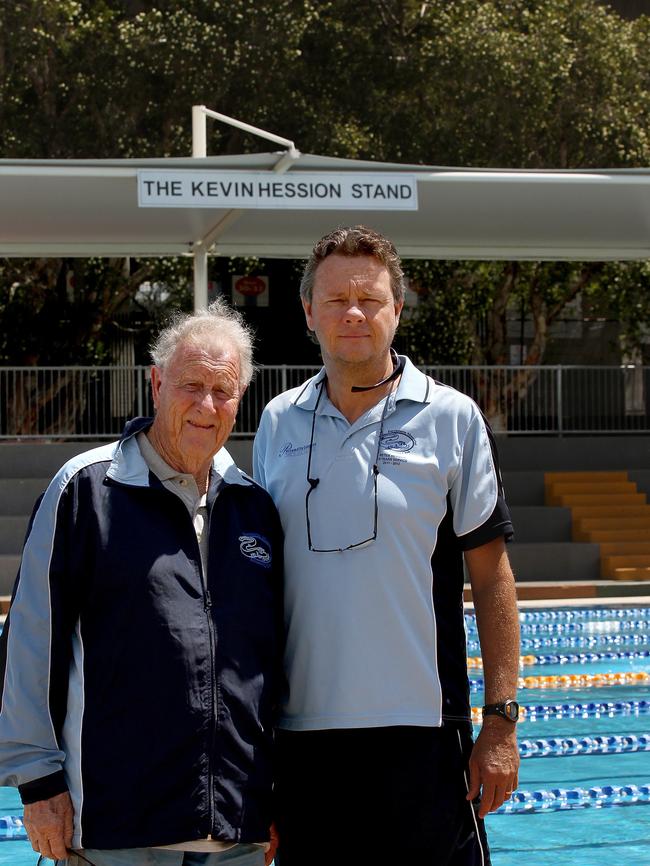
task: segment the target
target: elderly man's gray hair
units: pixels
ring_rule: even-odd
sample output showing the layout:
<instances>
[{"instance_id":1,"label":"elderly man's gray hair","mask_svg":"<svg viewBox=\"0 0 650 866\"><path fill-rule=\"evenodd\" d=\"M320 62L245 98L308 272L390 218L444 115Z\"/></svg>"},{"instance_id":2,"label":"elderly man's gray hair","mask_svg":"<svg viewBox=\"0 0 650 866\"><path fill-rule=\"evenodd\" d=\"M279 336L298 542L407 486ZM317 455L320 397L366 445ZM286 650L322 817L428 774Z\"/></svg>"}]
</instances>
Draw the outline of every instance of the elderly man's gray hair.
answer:
<instances>
[{"instance_id":1,"label":"elderly man's gray hair","mask_svg":"<svg viewBox=\"0 0 650 866\"><path fill-rule=\"evenodd\" d=\"M208 308L191 314L176 313L168 326L164 328L150 348L150 352L153 362L157 367L164 368L179 345L188 342L199 346L205 343L223 343L234 348L238 352L240 364L240 385L244 388L250 383L254 372L253 359L253 332L240 313L233 309L223 300L219 298L210 304Z\"/></svg>"}]
</instances>

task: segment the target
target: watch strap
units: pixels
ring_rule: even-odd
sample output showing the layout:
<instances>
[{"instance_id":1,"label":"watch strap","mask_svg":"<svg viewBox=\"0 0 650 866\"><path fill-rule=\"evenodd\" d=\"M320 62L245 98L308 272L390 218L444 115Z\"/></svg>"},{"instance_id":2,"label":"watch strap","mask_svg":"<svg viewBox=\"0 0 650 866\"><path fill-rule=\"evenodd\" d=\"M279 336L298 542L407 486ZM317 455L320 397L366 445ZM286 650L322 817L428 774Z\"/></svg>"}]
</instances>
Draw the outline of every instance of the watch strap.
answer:
<instances>
[{"instance_id":1,"label":"watch strap","mask_svg":"<svg viewBox=\"0 0 650 866\"><path fill-rule=\"evenodd\" d=\"M491 715L497 715L502 717L513 723L517 721L519 717L519 706L517 702L513 700L507 700L507 701L484 705L482 711L483 717Z\"/></svg>"}]
</instances>

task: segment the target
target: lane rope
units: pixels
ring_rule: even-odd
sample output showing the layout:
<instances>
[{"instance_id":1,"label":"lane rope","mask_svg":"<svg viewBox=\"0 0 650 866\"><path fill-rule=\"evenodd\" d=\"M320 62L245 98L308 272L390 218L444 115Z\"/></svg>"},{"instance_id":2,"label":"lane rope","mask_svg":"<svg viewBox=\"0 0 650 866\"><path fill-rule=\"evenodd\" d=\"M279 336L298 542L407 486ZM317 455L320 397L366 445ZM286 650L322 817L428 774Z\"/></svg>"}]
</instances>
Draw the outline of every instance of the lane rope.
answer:
<instances>
[{"instance_id":1,"label":"lane rope","mask_svg":"<svg viewBox=\"0 0 650 866\"><path fill-rule=\"evenodd\" d=\"M588 635L630 633L645 633L650 631L650 620L646 619L639 620L612 620L558 623L520 623L520 632L523 637L530 637L538 635L570 635L581 634ZM467 633L470 638L474 639L477 634L476 626L467 628Z\"/></svg>"},{"instance_id":2,"label":"lane rope","mask_svg":"<svg viewBox=\"0 0 650 866\"><path fill-rule=\"evenodd\" d=\"M23 816L4 816L0 818L0 841L6 841L27 840L27 834L23 822Z\"/></svg>"},{"instance_id":3,"label":"lane rope","mask_svg":"<svg viewBox=\"0 0 650 866\"><path fill-rule=\"evenodd\" d=\"M521 650L558 649L598 649L606 647L650 646L650 634L622 634L606 635L593 636L585 635L579 635L556 637L551 636L521 639ZM480 642L475 639L467 642L467 653L480 653Z\"/></svg>"},{"instance_id":4,"label":"lane rope","mask_svg":"<svg viewBox=\"0 0 650 866\"><path fill-rule=\"evenodd\" d=\"M650 651L644 650L633 650L631 651L613 651L582 653L564 653L535 655L531 654L520 656L520 667L532 666L574 664L588 664L605 661L637 660L650 658ZM471 656L467 658L468 669L483 668L483 662L481 656Z\"/></svg>"},{"instance_id":5,"label":"lane rope","mask_svg":"<svg viewBox=\"0 0 650 866\"><path fill-rule=\"evenodd\" d=\"M610 687L650 684L650 673L642 671L628 671L624 672L588 674L573 674L519 677L518 684L518 689L562 689L577 688ZM484 682L482 678L468 680L471 691L476 692L484 689Z\"/></svg>"},{"instance_id":6,"label":"lane rope","mask_svg":"<svg viewBox=\"0 0 650 866\"><path fill-rule=\"evenodd\" d=\"M519 619L521 623L565 623L608 620L642 619L648 616L649 608L645 607L625 608L594 608L590 607L554 610L544 609L519 612ZM465 613L465 620L468 625L476 623L476 613Z\"/></svg>"},{"instance_id":7,"label":"lane rope","mask_svg":"<svg viewBox=\"0 0 650 866\"><path fill-rule=\"evenodd\" d=\"M569 789L559 788L536 790L518 790L493 814L522 814L546 811L558 811L592 807L596 808L650 804L650 784L630 785L609 785Z\"/></svg>"},{"instance_id":8,"label":"lane rope","mask_svg":"<svg viewBox=\"0 0 650 866\"><path fill-rule=\"evenodd\" d=\"M570 703L550 705L520 705L520 723L526 721L533 722L560 719L593 718L628 716L632 715L636 716L650 714L650 700L631 700L629 701L607 702ZM476 724L480 724L482 717L481 707L471 707L472 721Z\"/></svg>"},{"instance_id":9,"label":"lane rope","mask_svg":"<svg viewBox=\"0 0 650 866\"><path fill-rule=\"evenodd\" d=\"M548 757L559 757L595 754L603 755L650 751L650 733L641 734L615 735L556 738L533 740L521 740L518 744L521 759Z\"/></svg>"}]
</instances>

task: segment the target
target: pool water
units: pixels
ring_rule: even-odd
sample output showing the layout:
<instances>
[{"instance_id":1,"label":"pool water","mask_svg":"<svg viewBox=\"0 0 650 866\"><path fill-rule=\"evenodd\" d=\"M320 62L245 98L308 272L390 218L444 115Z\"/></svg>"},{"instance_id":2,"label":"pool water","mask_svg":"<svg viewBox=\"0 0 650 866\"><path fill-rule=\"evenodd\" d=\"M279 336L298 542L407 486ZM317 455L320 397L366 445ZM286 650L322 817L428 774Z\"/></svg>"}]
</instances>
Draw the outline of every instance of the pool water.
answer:
<instances>
[{"instance_id":1,"label":"pool water","mask_svg":"<svg viewBox=\"0 0 650 866\"><path fill-rule=\"evenodd\" d=\"M566 811L490 815L486 822L494 866L564 866L569 863L578 866L650 866L650 803L622 807L584 808ZM522 759L519 780L519 790L547 790L555 788L588 788L596 786L633 784L639 786L650 783L650 751L633 753L597 754ZM598 717L524 719L518 726L518 739L525 740L616 735L637 735L650 733L650 713L635 715L602 714ZM519 691L521 705L549 705L579 703L603 703L650 699L650 685L642 685L577 689L528 689ZM597 661L589 664L540 665L523 668L523 676L632 671L650 672L650 659ZM605 635L618 632L614 621L609 629L605 620L587 631ZM555 647L523 650L532 654L556 653L560 650ZM472 695L472 703L479 706L483 694ZM604 646L590 647L589 651L606 651L612 647ZM644 628L635 632L641 636L648 636L648 631ZM567 652L587 651L573 648Z\"/></svg>"},{"instance_id":2,"label":"pool water","mask_svg":"<svg viewBox=\"0 0 650 866\"><path fill-rule=\"evenodd\" d=\"M572 863L581 866L598 866L622 863L650 866L650 803L628 807L608 808L588 808L568 811L496 815L488 816L487 824L494 866L519 866L523 861L529 866ZM638 786L650 782L650 752L534 758L521 761L519 789L532 790L563 788L589 788L593 786L634 784ZM590 736L612 734L641 734L650 731L650 715L578 719L550 719L546 721L522 722L519 734L520 739L548 739L561 736ZM626 695L625 699L634 699L634 694Z\"/></svg>"},{"instance_id":3,"label":"pool water","mask_svg":"<svg viewBox=\"0 0 650 866\"><path fill-rule=\"evenodd\" d=\"M605 866L650 866L650 803L637 805L512 814L489 815L487 823L493 866ZM639 786L650 783L650 751L629 753L577 755L562 757L527 758L521 761L519 790L546 790L554 788L588 788L596 786L633 784ZM525 719L518 725L518 738L527 740L614 735L637 735L650 733L650 714L620 715L604 713L599 716ZM650 700L650 684L576 689L526 689L519 692L521 705L549 705L592 702L597 703ZM543 665L527 667L521 672L525 676L633 671L650 672L650 659L605 660L584 664ZM0 846L0 866L35 866L38 858L27 841L1 841ZM0 815L22 815L22 807L15 789L0 788ZM606 618L589 632L606 635L617 632L618 622L608 623ZM562 649L555 646L546 649L524 650L524 654L559 653ZM483 701L483 694L474 692L471 704L479 707ZM650 629L644 627L634 632L643 637L650 637ZM611 649L604 645L590 648L596 652ZM481 678L482 671L470 671L471 678ZM470 640L473 634L471 621L468 625Z\"/></svg>"}]
</instances>

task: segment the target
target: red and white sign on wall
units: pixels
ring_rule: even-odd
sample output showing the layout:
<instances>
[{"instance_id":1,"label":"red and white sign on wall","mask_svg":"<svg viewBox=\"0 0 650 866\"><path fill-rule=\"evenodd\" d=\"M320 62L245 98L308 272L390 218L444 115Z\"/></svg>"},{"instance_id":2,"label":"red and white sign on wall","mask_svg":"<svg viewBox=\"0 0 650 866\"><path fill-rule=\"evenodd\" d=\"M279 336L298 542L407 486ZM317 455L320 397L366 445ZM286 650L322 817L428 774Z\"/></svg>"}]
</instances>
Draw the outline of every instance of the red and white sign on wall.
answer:
<instances>
[{"instance_id":1,"label":"red and white sign on wall","mask_svg":"<svg viewBox=\"0 0 650 866\"><path fill-rule=\"evenodd\" d=\"M269 306L269 279L265 276L252 276L234 275L232 278L232 303L237 306Z\"/></svg>"}]
</instances>

